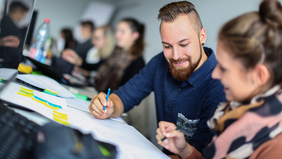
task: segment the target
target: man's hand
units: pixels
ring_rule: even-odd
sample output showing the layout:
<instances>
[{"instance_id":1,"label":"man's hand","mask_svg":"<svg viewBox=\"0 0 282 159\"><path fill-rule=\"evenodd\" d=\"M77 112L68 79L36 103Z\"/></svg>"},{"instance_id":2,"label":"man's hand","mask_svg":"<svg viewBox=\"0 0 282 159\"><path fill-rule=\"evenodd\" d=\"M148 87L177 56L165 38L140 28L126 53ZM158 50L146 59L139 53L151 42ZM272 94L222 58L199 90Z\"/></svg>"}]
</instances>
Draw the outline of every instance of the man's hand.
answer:
<instances>
[{"instance_id":1,"label":"man's hand","mask_svg":"<svg viewBox=\"0 0 282 159\"><path fill-rule=\"evenodd\" d=\"M159 123L159 127L156 131L157 133L156 137L159 142L158 143L169 151L179 155L181 158L185 158L189 156L192 152L193 150L192 146L187 143L185 139L184 134L179 131L180 130L176 130L175 131L176 127L173 123L162 121L160 122ZM160 141L165 137L167 138L163 141Z\"/></svg>"},{"instance_id":2,"label":"man's hand","mask_svg":"<svg viewBox=\"0 0 282 159\"><path fill-rule=\"evenodd\" d=\"M2 37L0 40L0 46L11 47L16 48L18 47L20 43L20 39L17 37L12 35L8 35L10 36Z\"/></svg>"},{"instance_id":3,"label":"man's hand","mask_svg":"<svg viewBox=\"0 0 282 159\"><path fill-rule=\"evenodd\" d=\"M77 66L81 66L83 61L81 57L73 50L69 49L65 49L67 50L63 51L62 56L63 59Z\"/></svg>"},{"instance_id":4,"label":"man's hand","mask_svg":"<svg viewBox=\"0 0 282 159\"><path fill-rule=\"evenodd\" d=\"M103 119L108 118L113 114L114 110L114 105L110 98L106 102L106 94L102 92L98 94L100 95L95 95L93 99L91 100L91 104L89 105L89 109L93 116L99 119ZM106 107L105 111L103 111L103 108L105 105Z\"/></svg>"}]
</instances>

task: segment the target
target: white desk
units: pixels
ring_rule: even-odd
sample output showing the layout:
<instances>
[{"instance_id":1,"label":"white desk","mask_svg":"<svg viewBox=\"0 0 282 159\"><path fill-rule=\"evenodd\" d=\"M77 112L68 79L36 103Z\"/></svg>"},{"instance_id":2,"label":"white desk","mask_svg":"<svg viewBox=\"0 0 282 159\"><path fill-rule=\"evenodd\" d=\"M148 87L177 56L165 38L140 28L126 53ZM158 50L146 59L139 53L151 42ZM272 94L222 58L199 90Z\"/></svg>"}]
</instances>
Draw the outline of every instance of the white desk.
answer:
<instances>
[{"instance_id":1,"label":"white desk","mask_svg":"<svg viewBox=\"0 0 282 159\"><path fill-rule=\"evenodd\" d=\"M154 158L158 158L163 159L170 158L165 155L155 146L133 127L119 122L110 120L108 119L102 120L94 118L90 112L83 111L73 108L69 107L67 108L68 116L68 120L70 127L78 129L84 133L91 133L96 139L116 145L118 153L117 159ZM45 123L51 121L49 120L53 118L48 119L36 113L32 112L27 112L22 110L18 110L14 108L13 109L17 112L41 125L45 124ZM5 99L10 99L9 102L16 102L20 104L23 104L24 99L20 100L16 100L17 92L18 88L14 89L13 85L10 87L8 86L7 90L10 90L6 93L2 94L1 98ZM28 102L24 104L29 105ZM39 107L34 107L37 109Z\"/></svg>"},{"instance_id":2,"label":"white desk","mask_svg":"<svg viewBox=\"0 0 282 159\"><path fill-rule=\"evenodd\" d=\"M170 159L165 155L156 147L150 142L140 133L133 127L128 125L106 119L107 120L102 120L96 119L89 113L75 109L75 108L68 107L69 115L79 117L77 121L73 122L71 127L78 129L83 132L92 134L96 139L102 141L110 143L116 146L118 152L117 159L140 159L147 158L166 159ZM21 110L14 108L10 108L26 117L31 120L34 121L40 125L43 125L51 120L44 117L34 112L29 112Z\"/></svg>"}]
</instances>

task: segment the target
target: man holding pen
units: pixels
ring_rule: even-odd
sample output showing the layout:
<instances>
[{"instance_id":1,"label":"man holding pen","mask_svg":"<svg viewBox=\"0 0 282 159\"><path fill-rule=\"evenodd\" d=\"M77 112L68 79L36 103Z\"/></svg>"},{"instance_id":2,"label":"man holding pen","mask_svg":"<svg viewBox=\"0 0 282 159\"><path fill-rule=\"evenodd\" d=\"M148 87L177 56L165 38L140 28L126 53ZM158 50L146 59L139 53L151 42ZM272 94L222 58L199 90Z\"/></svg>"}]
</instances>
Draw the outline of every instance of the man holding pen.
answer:
<instances>
[{"instance_id":1,"label":"man holding pen","mask_svg":"<svg viewBox=\"0 0 282 159\"><path fill-rule=\"evenodd\" d=\"M213 113L219 103L225 101L225 97L222 86L219 81L211 78L211 74L216 64L216 59L212 49L203 47L206 41L206 31L203 27L199 16L192 3L185 1L175 2L166 5L159 10L158 20L161 20L160 31L163 47L163 52L155 56L151 60L143 69L128 82L110 95L108 101L106 101L106 94L102 93L95 95L89 107L90 111L96 118L103 119L111 117L118 117L124 112L128 111L138 104L153 91L155 93L155 97L157 121L168 121L174 123L179 126L185 123L179 130L184 133L186 141L200 152L205 145L211 140L212 134L207 126L206 122ZM107 107L103 112L103 106Z\"/></svg>"}]
</instances>

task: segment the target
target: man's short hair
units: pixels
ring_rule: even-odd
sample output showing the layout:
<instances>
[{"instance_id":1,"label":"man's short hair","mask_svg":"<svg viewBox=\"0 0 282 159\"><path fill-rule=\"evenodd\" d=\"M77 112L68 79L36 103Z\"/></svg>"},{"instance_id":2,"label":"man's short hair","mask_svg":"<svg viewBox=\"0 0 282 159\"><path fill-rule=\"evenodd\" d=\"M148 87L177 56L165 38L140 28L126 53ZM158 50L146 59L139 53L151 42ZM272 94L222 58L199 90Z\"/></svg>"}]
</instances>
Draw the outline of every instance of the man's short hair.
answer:
<instances>
[{"instance_id":1,"label":"man's short hair","mask_svg":"<svg viewBox=\"0 0 282 159\"><path fill-rule=\"evenodd\" d=\"M196 10L195 6L191 3L187 1L180 1L178 2L173 2L168 4L164 6L159 10L158 19L162 21L168 22L172 22L173 21L181 14L187 14L190 19L193 26L193 27L197 33L201 33L200 32L203 27L201 20L197 11Z\"/></svg>"},{"instance_id":2,"label":"man's short hair","mask_svg":"<svg viewBox=\"0 0 282 159\"><path fill-rule=\"evenodd\" d=\"M15 2L11 2L9 6L9 12L12 13L17 10L22 10L20 11L25 12L29 11L29 10L28 6L27 6L22 3L18 1L13 1Z\"/></svg>"},{"instance_id":3,"label":"man's short hair","mask_svg":"<svg viewBox=\"0 0 282 159\"><path fill-rule=\"evenodd\" d=\"M90 31L93 32L95 28L94 23L91 21L83 21L79 24L82 24L80 25L84 27L88 27L92 30Z\"/></svg>"}]
</instances>

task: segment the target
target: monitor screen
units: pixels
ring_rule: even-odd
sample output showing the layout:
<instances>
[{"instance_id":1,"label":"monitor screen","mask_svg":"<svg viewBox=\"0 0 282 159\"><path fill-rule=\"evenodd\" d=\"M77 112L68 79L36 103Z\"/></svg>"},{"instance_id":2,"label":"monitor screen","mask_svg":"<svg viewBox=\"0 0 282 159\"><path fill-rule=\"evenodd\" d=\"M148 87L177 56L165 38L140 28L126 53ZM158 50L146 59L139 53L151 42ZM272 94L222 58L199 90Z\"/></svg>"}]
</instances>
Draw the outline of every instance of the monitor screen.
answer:
<instances>
[{"instance_id":1,"label":"monitor screen","mask_svg":"<svg viewBox=\"0 0 282 159\"><path fill-rule=\"evenodd\" d=\"M26 37L25 44L25 48L29 49L32 43L34 31L35 31L35 27L38 13L38 11L34 10L31 18L31 22L30 22Z\"/></svg>"},{"instance_id":2,"label":"monitor screen","mask_svg":"<svg viewBox=\"0 0 282 159\"><path fill-rule=\"evenodd\" d=\"M35 0L0 0L1 10L0 39L0 68L17 68L20 62L25 42L31 21L31 19L35 3Z\"/></svg>"}]
</instances>

